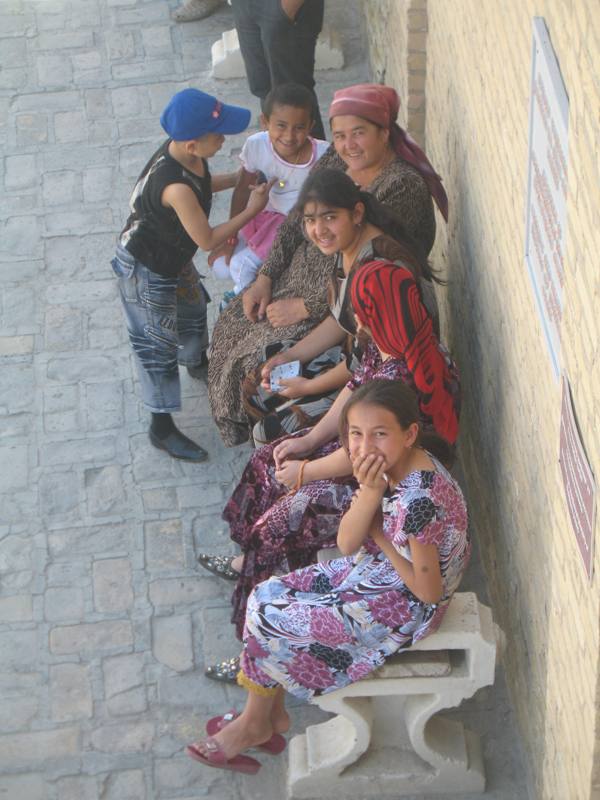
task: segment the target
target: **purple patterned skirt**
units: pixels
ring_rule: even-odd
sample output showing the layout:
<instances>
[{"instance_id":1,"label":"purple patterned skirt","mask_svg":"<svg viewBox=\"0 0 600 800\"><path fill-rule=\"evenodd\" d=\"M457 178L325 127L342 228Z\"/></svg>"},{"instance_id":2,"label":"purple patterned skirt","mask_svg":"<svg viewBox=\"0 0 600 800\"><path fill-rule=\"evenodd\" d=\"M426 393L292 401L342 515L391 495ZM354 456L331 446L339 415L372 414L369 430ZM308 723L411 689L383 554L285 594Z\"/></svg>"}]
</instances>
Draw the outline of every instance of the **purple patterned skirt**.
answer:
<instances>
[{"instance_id":1,"label":"purple patterned skirt","mask_svg":"<svg viewBox=\"0 0 600 800\"><path fill-rule=\"evenodd\" d=\"M248 597L255 586L275 574L284 574L315 562L318 549L335 544L340 519L349 506L357 484L352 477L313 481L293 493L276 480L273 450L279 440L255 451L248 462L240 481L224 509L222 517L230 525L231 537L241 548L244 557L241 575L236 584L232 599L233 611L232 618L238 638L242 638ZM336 450L341 444L335 438L310 455L310 460L320 458Z\"/></svg>"}]
</instances>

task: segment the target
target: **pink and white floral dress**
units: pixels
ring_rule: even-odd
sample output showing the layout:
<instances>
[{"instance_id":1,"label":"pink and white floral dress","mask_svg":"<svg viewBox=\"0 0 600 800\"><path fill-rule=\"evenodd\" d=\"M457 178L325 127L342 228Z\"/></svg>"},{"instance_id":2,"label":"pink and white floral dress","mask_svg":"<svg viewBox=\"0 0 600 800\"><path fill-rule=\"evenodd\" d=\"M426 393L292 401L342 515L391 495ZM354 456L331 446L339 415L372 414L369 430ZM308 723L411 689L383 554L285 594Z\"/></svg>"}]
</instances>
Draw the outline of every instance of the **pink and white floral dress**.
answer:
<instances>
[{"instance_id":1,"label":"pink and white floral dress","mask_svg":"<svg viewBox=\"0 0 600 800\"><path fill-rule=\"evenodd\" d=\"M411 537L424 544L435 544L438 550L444 595L438 604L425 604L410 592L388 559L371 540L354 555L303 568L282 577L273 577L257 586L248 601L241 667L248 678L264 686L282 685L289 692L304 699L338 689L363 677L384 663L385 659L436 630L467 565L471 549L464 498L457 484L444 467L432 458L436 470L414 471L384 497L382 503L384 535L403 556L410 557L409 541Z\"/></svg>"}]
</instances>

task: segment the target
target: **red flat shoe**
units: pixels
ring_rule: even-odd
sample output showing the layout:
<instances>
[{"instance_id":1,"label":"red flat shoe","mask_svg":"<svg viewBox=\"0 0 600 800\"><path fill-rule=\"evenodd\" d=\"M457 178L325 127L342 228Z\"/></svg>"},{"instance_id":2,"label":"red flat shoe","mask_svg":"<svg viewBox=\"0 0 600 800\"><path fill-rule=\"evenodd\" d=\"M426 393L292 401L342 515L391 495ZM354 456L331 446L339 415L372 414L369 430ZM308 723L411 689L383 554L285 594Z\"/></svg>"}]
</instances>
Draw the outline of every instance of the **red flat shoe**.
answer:
<instances>
[{"instance_id":1,"label":"red flat shoe","mask_svg":"<svg viewBox=\"0 0 600 800\"><path fill-rule=\"evenodd\" d=\"M266 742L253 748L274 756L281 754L285 749L287 744L286 740L281 734L275 733ZM226 714L209 719L206 725L206 732L211 736L217 733L226 725L238 717L239 713L234 709L230 709Z\"/></svg>"},{"instance_id":2,"label":"red flat shoe","mask_svg":"<svg viewBox=\"0 0 600 800\"><path fill-rule=\"evenodd\" d=\"M208 766L241 773L250 774L256 774L261 767L261 764L253 758L240 754L228 760L219 744L213 737L208 737L207 739L199 741L198 745L202 746L206 753L203 753L196 744L191 744L186 747L186 754L195 760Z\"/></svg>"}]
</instances>

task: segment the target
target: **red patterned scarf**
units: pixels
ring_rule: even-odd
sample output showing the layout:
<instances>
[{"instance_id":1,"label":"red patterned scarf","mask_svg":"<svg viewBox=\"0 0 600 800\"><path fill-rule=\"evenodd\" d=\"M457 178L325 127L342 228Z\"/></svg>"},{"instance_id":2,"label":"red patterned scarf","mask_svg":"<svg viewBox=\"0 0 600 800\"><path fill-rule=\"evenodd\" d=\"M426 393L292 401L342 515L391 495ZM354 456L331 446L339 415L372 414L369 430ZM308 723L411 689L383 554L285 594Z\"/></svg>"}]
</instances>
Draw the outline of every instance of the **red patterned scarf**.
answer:
<instances>
[{"instance_id":1,"label":"red patterned scarf","mask_svg":"<svg viewBox=\"0 0 600 800\"><path fill-rule=\"evenodd\" d=\"M434 429L450 443L455 443L458 433L458 420L452 396L448 388L452 380L447 362L439 348L439 343L434 333L431 319L421 301L419 290L412 273L407 269L387 261L378 260L367 263L356 270L351 285L351 296L353 309L360 323L369 328L373 339L379 350L393 357L404 358L412 374L419 393L419 404L423 413L432 419Z\"/></svg>"}]
</instances>

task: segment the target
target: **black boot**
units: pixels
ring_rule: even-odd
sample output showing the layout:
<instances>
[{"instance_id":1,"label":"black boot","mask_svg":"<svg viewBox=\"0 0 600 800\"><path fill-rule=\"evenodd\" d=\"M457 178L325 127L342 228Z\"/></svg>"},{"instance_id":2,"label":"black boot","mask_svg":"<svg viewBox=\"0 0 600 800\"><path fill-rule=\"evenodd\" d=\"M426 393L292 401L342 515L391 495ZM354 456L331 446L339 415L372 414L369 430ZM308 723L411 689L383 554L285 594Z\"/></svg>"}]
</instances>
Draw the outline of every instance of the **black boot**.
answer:
<instances>
[{"instance_id":1,"label":"black boot","mask_svg":"<svg viewBox=\"0 0 600 800\"><path fill-rule=\"evenodd\" d=\"M159 414L153 413L149 434L150 442L157 448L165 451L175 458L195 462L204 462L208 457L208 453L178 430L173 421L170 414Z\"/></svg>"}]
</instances>

